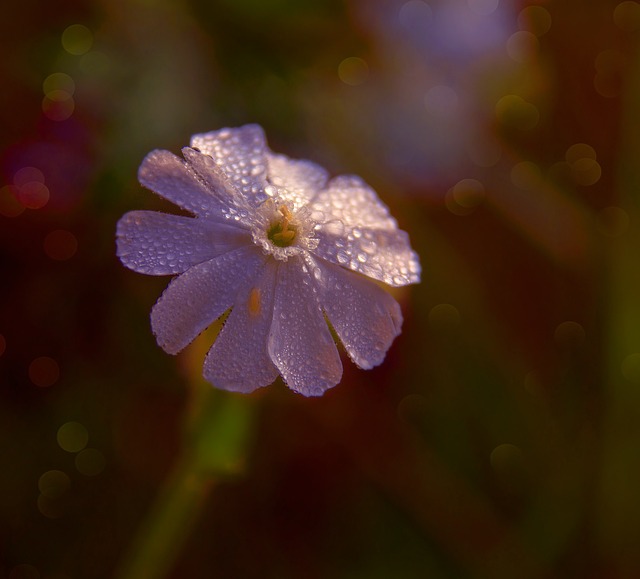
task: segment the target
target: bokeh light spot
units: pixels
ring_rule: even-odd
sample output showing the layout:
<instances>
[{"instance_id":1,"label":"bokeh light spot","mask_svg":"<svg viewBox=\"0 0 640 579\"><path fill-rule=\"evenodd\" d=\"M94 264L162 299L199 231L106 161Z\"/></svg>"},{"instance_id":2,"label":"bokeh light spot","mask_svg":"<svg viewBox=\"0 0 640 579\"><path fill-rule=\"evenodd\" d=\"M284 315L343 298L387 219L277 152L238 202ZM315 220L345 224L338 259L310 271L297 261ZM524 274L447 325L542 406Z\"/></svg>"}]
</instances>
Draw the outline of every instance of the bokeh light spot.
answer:
<instances>
[{"instance_id":1,"label":"bokeh light spot","mask_svg":"<svg viewBox=\"0 0 640 579\"><path fill-rule=\"evenodd\" d=\"M18 170L14 175L13 179L13 183L18 189L31 182L36 182L44 184L45 180L44 174L38 168L30 166L25 166Z\"/></svg>"},{"instance_id":2,"label":"bokeh light spot","mask_svg":"<svg viewBox=\"0 0 640 579\"><path fill-rule=\"evenodd\" d=\"M367 80L369 73L369 68L366 62L362 58L354 57L347 57L338 65L338 75L341 81L348 85L353 86L361 85Z\"/></svg>"},{"instance_id":3,"label":"bokeh light spot","mask_svg":"<svg viewBox=\"0 0 640 579\"><path fill-rule=\"evenodd\" d=\"M75 458L75 464L77 471L86 476L95 476L101 473L104 469L106 465L106 460L103 453L97 449L87 448L78 453Z\"/></svg>"},{"instance_id":4,"label":"bokeh light spot","mask_svg":"<svg viewBox=\"0 0 640 579\"><path fill-rule=\"evenodd\" d=\"M633 353L624 358L621 365L621 371L624 378L629 381L635 383L640 383L640 353Z\"/></svg>"},{"instance_id":5,"label":"bokeh light spot","mask_svg":"<svg viewBox=\"0 0 640 579\"><path fill-rule=\"evenodd\" d=\"M620 207L611 206L603 209L597 214L597 223L598 227L602 233L610 237L617 237L623 235L628 229L630 222L630 218L628 213Z\"/></svg>"},{"instance_id":6,"label":"bokeh light spot","mask_svg":"<svg viewBox=\"0 0 640 579\"><path fill-rule=\"evenodd\" d=\"M512 168L510 174L511 180L514 185L525 190L532 191L540 187L543 180L541 171L539 167L536 163L529 161L522 161L515 164Z\"/></svg>"},{"instance_id":7,"label":"bokeh light spot","mask_svg":"<svg viewBox=\"0 0 640 579\"><path fill-rule=\"evenodd\" d=\"M487 16L493 13L497 9L499 4L499 0L467 0L468 5L471 10L477 14L483 16Z\"/></svg>"},{"instance_id":8,"label":"bokeh light spot","mask_svg":"<svg viewBox=\"0 0 640 579\"><path fill-rule=\"evenodd\" d=\"M49 93L43 98L42 105L43 112L48 119L55 121L64 121L72 116L75 106L74 100L66 91L56 90Z\"/></svg>"},{"instance_id":9,"label":"bokeh light spot","mask_svg":"<svg viewBox=\"0 0 640 579\"><path fill-rule=\"evenodd\" d=\"M25 207L31 209L39 209L44 207L48 202L50 198L50 192L47 186L41 182L31 181L18 188L17 197L20 203Z\"/></svg>"},{"instance_id":10,"label":"bokeh light spot","mask_svg":"<svg viewBox=\"0 0 640 579\"><path fill-rule=\"evenodd\" d=\"M532 129L538 124L540 116L536 106L526 101L518 95L510 94L501 98L496 105L495 109L498 120L503 124L507 126L522 130L528 130Z\"/></svg>"},{"instance_id":11,"label":"bokeh light spot","mask_svg":"<svg viewBox=\"0 0 640 579\"><path fill-rule=\"evenodd\" d=\"M70 97L75 93L75 83L71 76L64 73L52 73L43 81L43 91L46 96L57 91L65 92Z\"/></svg>"},{"instance_id":12,"label":"bokeh light spot","mask_svg":"<svg viewBox=\"0 0 640 579\"><path fill-rule=\"evenodd\" d=\"M586 186L595 184L600 179L602 171L600 166L596 159L597 155L595 149L586 143L576 143L568 148L565 154L566 161L569 166L571 176L577 184Z\"/></svg>"},{"instance_id":13,"label":"bokeh light spot","mask_svg":"<svg viewBox=\"0 0 640 579\"><path fill-rule=\"evenodd\" d=\"M62 471L58 470L49 470L40 476L38 483L38 490L47 498L53 499L61 497L70 488L71 481L68 475Z\"/></svg>"},{"instance_id":14,"label":"bokeh light spot","mask_svg":"<svg viewBox=\"0 0 640 579\"><path fill-rule=\"evenodd\" d=\"M596 152L594 148L587 144L583 143L576 143L568 148L565 154L565 158L568 164L572 164L584 158L596 160L597 158Z\"/></svg>"},{"instance_id":15,"label":"bokeh light spot","mask_svg":"<svg viewBox=\"0 0 640 579\"><path fill-rule=\"evenodd\" d=\"M435 305L429 312L428 319L430 327L437 332L444 333L449 332L459 327L461 322L461 317L458 309L453 305L446 303Z\"/></svg>"},{"instance_id":16,"label":"bokeh light spot","mask_svg":"<svg viewBox=\"0 0 640 579\"><path fill-rule=\"evenodd\" d=\"M10 218L16 218L24 212L25 207L18 199L19 188L6 185L0 188L0 215Z\"/></svg>"},{"instance_id":17,"label":"bokeh light spot","mask_svg":"<svg viewBox=\"0 0 640 579\"><path fill-rule=\"evenodd\" d=\"M597 161L587 158L583 158L573 163L571 166L574 179L579 185L589 186L598 182L602 174L601 167Z\"/></svg>"},{"instance_id":18,"label":"bokeh light spot","mask_svg":"<svg viewBox=\"0 0 640 579\"><path fill-rule=\"evenodd\" d=\"M112 60L104 53L99 51L93 50L92 51L82 56L80 60L79 67L80 71L87 75L94 76L104 76L109 72L112 66Z\"/></svg>"},{"instance_id":19,"label":"bokeh light spot","mask_svg":"<svg viewBox=\"0 0 640 579\"><path fill-rule=\"evenodd\" d=\"M93 35L89 29L85 26L80 24L74 24L67 27L64 31L61 38L62 45L65 50L72 55L82 55L86 53L90 50L93 43Z\"/></svg>"},{"instance_id":20,"label":"bokeh light spot","mask_svg":"<svg viewBox=\"0 0 640 579\"><path fill-rule=\"evenodd\" d=\"M423 32L431 24L433 17L432 9L427 3L421 0L408 0L400 9L398 13L398 22L404 27L409 30L419 30Z\"/></svg>"},{"instance_id":21,"label":"bokeh light spot","mask_svg":"<svg viewBox=\"0 0 640 579\"><path fill-rule=\"evenodd\" d=\"M516 62L522 64L528 63L534 60L539 50L539 43L538 39L533 33L526 31L518 31L511 35L507 42L506 47L509 57Z\"/></svg>"},{"instance_id":22,"label":"bokeh light spot","mask_svg":"<svg viewBox=\"0 0 640 579\"><path fill-rule=\"evenodd\" d=\"M42 356L34 359L30 364L28 370L28 374L30 379L33 384L39 387L44 388L52 386L59 380L60 372L58 363L52 358L46 356Z\"/></svg>"},{"instance_id":23,"label":"bokeh light spot","mask_svg":"<svg viewBox=\"0 0 640 579\"><path fill-rule=\"evenodd\" d=\"M63 516L65 511L65 502L60 500L59 498L52 499L43 494L39 494L37 501L37 505L38 509L43 516L53 519Z\"/></svg>"},{"instance_id":24,"label":"bokeh light spot","mask_svg":"<svg viewBox=\"0 0 640 579\"><path fill-rule=\"evenodd\" d=\"M40 579L41 575L36 567L30 564L25 563L14 566L10 571L8 575L8 579Z\"/></svg>"},{"instance_id":25,"label":"bokeh light spot","mask_svg":"<svg viewBox=\"0 0 640 579\"><path fill-rule=\"evenodd\" d=\"M79 452L85 448L89 439L87 430L83 425L77 422L67 422L58 429L57 436L57 441L60 447L64 450L71 453L75 453Z\"/></svg>"},{"instance_id":26,"label":"bokeh light spot","mask_svg":"<svg viewBox=\"0 0 640 579\"><path fill-rule=\"evenodd\" d=\"M6 341L5 337L1 334L0 335L0 355L1 357L4 353L6 349Z\"/></svg>"},{"instance_id":27,"label":"bokeh light spot","mask_svg":"<svg viewBox=\"0 0 640 579\"><path fill-rule=\"evenodd\" d=\"M533 5L525 8L519 12L517 20L519 28L522 30L527 30L539 37L545 34L550 30L552 23L552 19L550 14L546 8L538 5Z\"/></svg>"},{"instance_id":28,"label":"bokeh light spot","mask_svg":"<svg viewBox=\"0 0 640 579\"><path fill-rule=\"evenodd\" d=\"M67 260L74 256L77 251L78 245L76 236L71 232L64 230L54 230L47 234L43 242L43 248L46 255L52 259L59 261Z\"/></svg>"},{"instance_id":29,"label":"bokeh light spot","mask_svg":"<svg viewBox=\"0 0 640 579\"><path fill-rule=\"evenodd\" d=\"M445 197L445 203L449 211L457 215L463 216L471 214L483 201L485 197L485 189L483 184L479 181L475 179L462 179L448 191Z\"/></svg>"},{"instance_id":30,"label":"bokeh light spot","mask_svg":"<svg viewBox=\"0 0 640 579\"><path fill-rule=\"evenodd\" d=\"M613 21L620 29L629 32L633 32L640 29L640 3L633 1L624 1L617 5L613 13Z\"/></svg>"},{"instance_id":31,"label":"bokeh light spot","mask_svg":"<svg viewBox=\"0 0 640 579\"><path fill-rule=\"evenodd\" d=\"M433 87L426 92L424 99L425 106L431 114L449 116L456 112L458 105L458 96L453 88L443 85L439 85Z\"/></svg>"},{"instance_id":32,"label":"bokeh light spot","mask_svg":"<svg viewBox=\"0 0 640 579\"><path fill-rule=\"evenodd\" d=\"M574 321L566 321L559 324L556 328L554 334L554 340L559 346L567 348L575 348L584 344L586 335L584 328L578 323Z\"/></svg>"}]
</instances>

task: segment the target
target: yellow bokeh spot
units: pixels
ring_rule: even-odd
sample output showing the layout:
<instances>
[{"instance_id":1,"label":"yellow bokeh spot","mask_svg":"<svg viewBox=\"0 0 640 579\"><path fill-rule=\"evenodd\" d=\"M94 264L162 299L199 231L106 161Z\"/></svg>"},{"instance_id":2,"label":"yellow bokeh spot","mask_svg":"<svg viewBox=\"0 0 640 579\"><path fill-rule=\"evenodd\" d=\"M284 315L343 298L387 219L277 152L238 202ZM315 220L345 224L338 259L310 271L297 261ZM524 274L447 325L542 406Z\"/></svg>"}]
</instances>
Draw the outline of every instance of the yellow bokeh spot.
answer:
<instances>
[{"instance_id":1,"label":"yellow bokeh spot","mask_svg":"<svg viewBox=\"0 0 640 579\"><path fill-rule=\"evenodd\" d=\"M629 32L633 32L640 29L640 3L633 1L624 1L617 5L613 13L613 19L615 24L622 30Z\"/></svg>"},{"instance_id":2,"label":"yellow bokeh spot","mask_svg":"<svg viewBox=\"0 0 640 579\"><path fill-rule=\"evenodd\" d=\"M79 24L74 24L67 27L63 32L61 40L63 48L69 53L73 55L82 55L88 52L91 48L93 44L93 34L86 26Z\"/></svg>"},{"instance_id":3,"label":"yellow bokeh spot","mask_svg":"<svg viewBox=\"0 0 640 579\"><path fill-rule=\"evenodd\" d=\"M363 84L367 79L369 75L369 67L364 59L356 57L347 57L338 65L338 75L341 81L350 86L355 86Z\"/></svg>"},{"instance_id":4,"label":"yellow bokeh spot","mask_svg":"<svg viewBox=\"0 0 640 579\"><path fill-rule=\"evenodd\" d=\"M579 323L572 321L565 321L558 325L554 333L554 341L560 346L570 348L581 346L585 342L586 334L584 328Z\"/></svg>"},{"instance_id":5,"label":"yellow bokeh spot","mask_svg":"<svg viewBox=\"0 0 640 579\"><path fill-rule=\"evenodd\" d=\"M483 201L485 196L485 189L483 184L479 181L475 179L462 179L448 191L445 197L445 204L449 211L456 215L463 216L471 214Z\"/></svg>"},{"instance_id":6,"label":"yellow bokeh spot","mask_svg":"<svg viewBox=\"0 0 640 579\"><path fill-rule=\"evenodd\" d=\"M67 94L64 100L72 96L75 91L75 82L70 76L64 73L53 73L46 78L43 82L43 91L46 96L49 96L56 91L60 91Z\"/></svg>"},{"instance_id":7,"label":"yellow bokeh spot","mask_svg":"<svg viewBox=\"0 0 640 579\"><path fill-rule=\"evenodd\" d=\"M536 106L526 101L522 97L512 94L503 96L497 103L495 110L498 120L505 125L516 129L525 130L533 129L538 124L540 117L539 111Z\"/></svg>"},{"instance_id":8,"label":"yellow bokeh spot","mask_svg":"<svg viewBox=\"0 0 640 579\"><path fill-rule=\"evenodd\" d=\"M44 496L50 499L55 499L60 497L69 489L71 482L69 476L61 470L50 470L41 475L38 482L38 489Z\"/></svg>"},{"instance_id":9,"label":"yellow bokeh spot","mask_svg":"<svg viewBox=\"0 0 640 579\"><path fill-rule=\"evenodd\" d=\"M101 473L104 469L106 465L106 460L103 453L97 449L87 448L78 453L75 458L75 464L77 471L86 476L95 476Z\"/></svg>"},{"instance_id":10,"label":"yellow bokeh spot","mask_svg":"<svg viewBox=\"0 0 640 579\"><path fill-rule=\"evenodd\" d=\"M630 217L628 213L620 207L611 206L603 209L597 214L597 223L598 227L603 234L610 237L618 237L622 235L628 230L630 223Z\"/></svg>"},{"instance_id":11,"label":"yellow bokeh spot","mask_svg":"<svg viewBox=\"0 0 640 579\"><path fill-rule=\"evenodd\" d=\"M572 164L581 159L586 158L596 160L597 156L595 149L589 145L584 143L576 143L568 148L565 154L565 158L568 164Z\"/></svg>"},{"instance_id":12,"label":"yellow bokeh spot","mask_svg":"<svg viewBox=\"0 0 640 579\"><path fill-rule=\"evenodd\" d=\"M536 163L529 161L522 161L515 164L512 168L510 174L511 180L514 185L524 190L532 191L537 189L542 185L543 179L540 168Z\"/></svg>"},{"instance_id":13,"label":"yellow bokeh spot","mask_svg":"<svg viewBox=\"0 0 640 579\"><path fill-rule=\"evenodd\" d=\"M519 12L517 20L519 28L522 30L527 30L537 36L541 36L548 32L552 24L552 19L550 14L546 8L537 5L533 5L525 8Z\"/></svg>"},{"instance_id":14,"label":"yellow bokeh spot","mask_svg":"<svg viewBox=\"0 0 640 579\"><path fill-rule=\"evenodd\" d=\"M67 452L76 453L84 449L88 442L88 433L85 427L81 424L77 422L67 422L58 429L57 436L57 441L60 447Z\"/></svg>"}]
</instances>

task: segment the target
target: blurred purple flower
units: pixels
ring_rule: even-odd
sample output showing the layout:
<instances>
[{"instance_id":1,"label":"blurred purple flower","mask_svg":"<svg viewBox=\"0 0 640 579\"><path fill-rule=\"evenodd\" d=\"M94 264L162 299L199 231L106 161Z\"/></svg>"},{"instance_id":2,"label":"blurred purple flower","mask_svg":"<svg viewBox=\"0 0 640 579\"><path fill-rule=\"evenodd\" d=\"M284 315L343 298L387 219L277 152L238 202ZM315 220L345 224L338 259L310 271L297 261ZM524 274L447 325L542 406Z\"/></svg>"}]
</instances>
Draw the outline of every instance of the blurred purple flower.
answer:
<instances>
[{"instance_id":1,"label":"blurred purple flower","mask_svg":"<svg viewBox=\"0 0 640 579\"><path fill-rule=\"evenodd\" d=\"M204 378L217 387L247 393L273 382L279 373L290 388L309 397L319 395L339 382L343 369L327 320L357 366L367 369L380 364L403 324L399 304L369 277L395 287L420 281L420 263L405 234L373 191L357 176L339 176L329 181L325 170L313 163L272 153L267 147L261 126L250 125L192 136L191 146L183 149L184 161L167 151L155 150L145 158L139 170L140 183L193 214L196 218L145 211L132 211L123 216L117 227L117 252L124 265L138 272L153 275L181 274L172 281L151 311L151 326L160 346L171 355L179 352L231 307L230 315L204 361Z\"/></svg>"}]
</instances>

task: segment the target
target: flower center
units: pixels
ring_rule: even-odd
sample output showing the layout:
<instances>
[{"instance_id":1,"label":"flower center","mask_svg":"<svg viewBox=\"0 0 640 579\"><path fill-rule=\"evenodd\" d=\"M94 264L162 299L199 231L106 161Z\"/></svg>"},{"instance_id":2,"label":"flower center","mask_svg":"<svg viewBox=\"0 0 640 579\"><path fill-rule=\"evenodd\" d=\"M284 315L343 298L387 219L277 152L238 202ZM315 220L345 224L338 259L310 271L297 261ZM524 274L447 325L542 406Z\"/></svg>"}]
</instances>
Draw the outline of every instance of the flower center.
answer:
<instances>
[{"instance_id":1,"label":"flower center","mask_svg":"<svg viewBox=\"0 0 640 579\"><path fill-rule=\"evenodd\" d=\"M297 233L297 227L291 223L293 217L288 207L283 205L279 207L278 211L282 214L282 217L271 223L269 228L267 231L267 237L275 246L283 248L291 246L295 242Z\"/></svg>"}]
</instances>

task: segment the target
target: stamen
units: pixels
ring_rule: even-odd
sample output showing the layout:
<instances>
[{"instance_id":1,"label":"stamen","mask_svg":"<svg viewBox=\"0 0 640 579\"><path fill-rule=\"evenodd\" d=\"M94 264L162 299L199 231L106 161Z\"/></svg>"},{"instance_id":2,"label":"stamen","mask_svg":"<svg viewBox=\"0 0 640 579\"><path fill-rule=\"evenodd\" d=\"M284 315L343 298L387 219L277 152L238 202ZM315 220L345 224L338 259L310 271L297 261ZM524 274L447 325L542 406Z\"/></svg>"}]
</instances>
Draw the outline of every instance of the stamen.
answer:
<instances>
[{"instance_id":1,"label":"stamen","mask_svg":"<svg viewBox=\"0 0 640 579\"><path fill-rule=\"evenodd\" d=\"M278 247L287 247L291 245L295 239L296 235L296 227L291 224L293 217L292 213L287 206L283 205L278 208L278 210L283 216L281 220L272 224L267 234L268 238Z\"/></svg>"}]
</instances>

